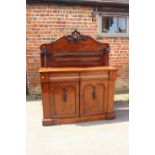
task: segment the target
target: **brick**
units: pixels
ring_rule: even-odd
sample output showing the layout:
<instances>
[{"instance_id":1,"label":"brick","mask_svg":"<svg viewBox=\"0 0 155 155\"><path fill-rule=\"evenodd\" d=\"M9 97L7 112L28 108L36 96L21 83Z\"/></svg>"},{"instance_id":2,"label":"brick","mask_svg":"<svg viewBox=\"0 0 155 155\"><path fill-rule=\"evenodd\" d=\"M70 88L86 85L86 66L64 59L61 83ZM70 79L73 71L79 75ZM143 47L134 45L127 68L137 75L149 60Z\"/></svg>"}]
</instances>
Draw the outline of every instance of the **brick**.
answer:
<instances>
[{"instance_id":1,"label":"brick","mask_svg":"<svg viewBox=\"0 0 155 155\"><path fill-rule=\"evenodd\" d=\"M100 42L105 42L110 44L110 50L109 59L110 65L119 67L119 75L116 85L116 91L119 92L122 90L123 92L128 90L128 57L129 53L128 44L128 38L123 37L115 38L117 37L111 38L103 38L97 36L98 28L98 20L93 21L91 16L93 9L92 7L86 6L59 5L55 4L45 4L27 4L27 22L26 27L27 25L26 37L27 35L26 44L27 65L28 85L30 94L40 94L41 91L40 86L39 75L38 70L40 66L40 45L44 43L48 43L56 40L61 37L70 33L76 28L83 34L90 35L95 39Z\"/></svg>"}]
</instances>

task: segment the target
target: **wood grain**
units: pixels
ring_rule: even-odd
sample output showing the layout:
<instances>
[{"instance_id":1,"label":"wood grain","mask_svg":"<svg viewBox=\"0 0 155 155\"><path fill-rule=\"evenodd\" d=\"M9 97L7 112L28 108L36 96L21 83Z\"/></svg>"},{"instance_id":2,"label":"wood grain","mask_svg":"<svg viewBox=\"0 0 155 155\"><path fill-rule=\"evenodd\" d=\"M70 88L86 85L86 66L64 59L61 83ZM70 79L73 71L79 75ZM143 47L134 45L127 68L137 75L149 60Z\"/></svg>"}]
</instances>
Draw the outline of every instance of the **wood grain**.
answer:
<instances>
[{"instance_id":1,"label":"wood grain","mask_svg":"<svg viewBox=\"0 0 155 155\"><path fill-rule=\"evenodd\" d=\"M53 42L49 44L43 44L40 46L41 52L41 66L44 67L62 67L60 66L67 67L71 67L76 66L74 67L85 66L89 67L92 66L98 66L103 65L107 66L109 63L109 45L106 43L99 43L89 36L80 34L81 33L76 30L75 31L71 33L71 35L64 36L54 42Z\"/></svg>"},{"instance_id":2,"label":"wood grain","mask_svg":"<svg viewBox=\"0 0 155 155\"><path fill-rule=\"evenodd\" d=\"M42 89L43 111L43 125L52 125L66 123L74 123L86 121L91 121L105 119L115 119L114 106L114 98L115 80L117 76L117 68L108 65L109 60L108 57L109 49L109 45L105 43L99 43L92 39L91 37L83 35L76 31L74 31L71 35L65 36L59 39L55 42L50 44L45 44L41 45L41 59L40 78ZM102 51L104 48L104 52Z\"/></svg>"}]
</instances>

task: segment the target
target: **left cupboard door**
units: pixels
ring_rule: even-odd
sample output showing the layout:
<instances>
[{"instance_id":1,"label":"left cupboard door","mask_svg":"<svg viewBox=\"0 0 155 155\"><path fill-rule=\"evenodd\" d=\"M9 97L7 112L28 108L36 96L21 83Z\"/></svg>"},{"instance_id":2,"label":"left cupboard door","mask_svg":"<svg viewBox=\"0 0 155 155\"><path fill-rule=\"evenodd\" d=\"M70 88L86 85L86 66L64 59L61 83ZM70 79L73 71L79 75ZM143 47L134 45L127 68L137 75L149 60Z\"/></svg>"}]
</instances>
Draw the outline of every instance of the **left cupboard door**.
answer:
<instances>
[{"instance_id":1,"label":"left cupboard door","mask_svg":"<svg viewBox=\"0 0 155 155\"><path fill-rule=\"evenodd\" d=\"M74 117L78 117L79 115L79 83L77 82L51 82L50 84L49 82L50 92L50 108L52 116L52 118L57 118Z\"/></svg>"}]
</instances>

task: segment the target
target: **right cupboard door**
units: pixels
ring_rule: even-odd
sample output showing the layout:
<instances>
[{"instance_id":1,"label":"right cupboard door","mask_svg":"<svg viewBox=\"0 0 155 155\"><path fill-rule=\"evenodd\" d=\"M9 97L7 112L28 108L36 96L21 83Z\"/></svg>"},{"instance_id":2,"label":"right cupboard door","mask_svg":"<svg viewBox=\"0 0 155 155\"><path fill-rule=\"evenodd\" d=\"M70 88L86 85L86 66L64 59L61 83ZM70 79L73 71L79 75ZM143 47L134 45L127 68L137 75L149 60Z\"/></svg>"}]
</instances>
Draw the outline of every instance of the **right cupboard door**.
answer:
<instances>
[{"instance_id":1,"label":"right cupboard door","mask_svg":"<svg viewBox=\"0 0 155 155\"><path fill-rule=\"evenodd\" d=\"M80 114L81 116L85 116L98 115L103 114L107 112L108 94L108 80L82 80L80 86L80 93L81 91L80 98Z\"/></svg>"}]
</instances>

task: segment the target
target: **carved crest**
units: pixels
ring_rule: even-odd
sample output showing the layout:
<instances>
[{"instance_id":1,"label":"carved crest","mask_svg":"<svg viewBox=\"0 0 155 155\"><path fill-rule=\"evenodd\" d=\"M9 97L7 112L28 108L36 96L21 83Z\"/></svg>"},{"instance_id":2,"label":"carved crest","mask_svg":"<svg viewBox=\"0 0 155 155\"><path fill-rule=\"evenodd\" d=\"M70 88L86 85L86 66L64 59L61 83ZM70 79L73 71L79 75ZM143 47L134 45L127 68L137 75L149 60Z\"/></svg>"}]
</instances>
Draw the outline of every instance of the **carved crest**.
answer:
<instances>
[{"instance_id":1,"label":"carved crest","mask_svg":"<svg viewBox=\"0 0 155 155\"><path fill-rule=\"evenodd\" d=\"M81 35L80 32L79 33L76 29L70 34L72 35L68 35L67 38L68 40L75 41L83 40L88 36Z\"/></svg>"}]
</instances>

